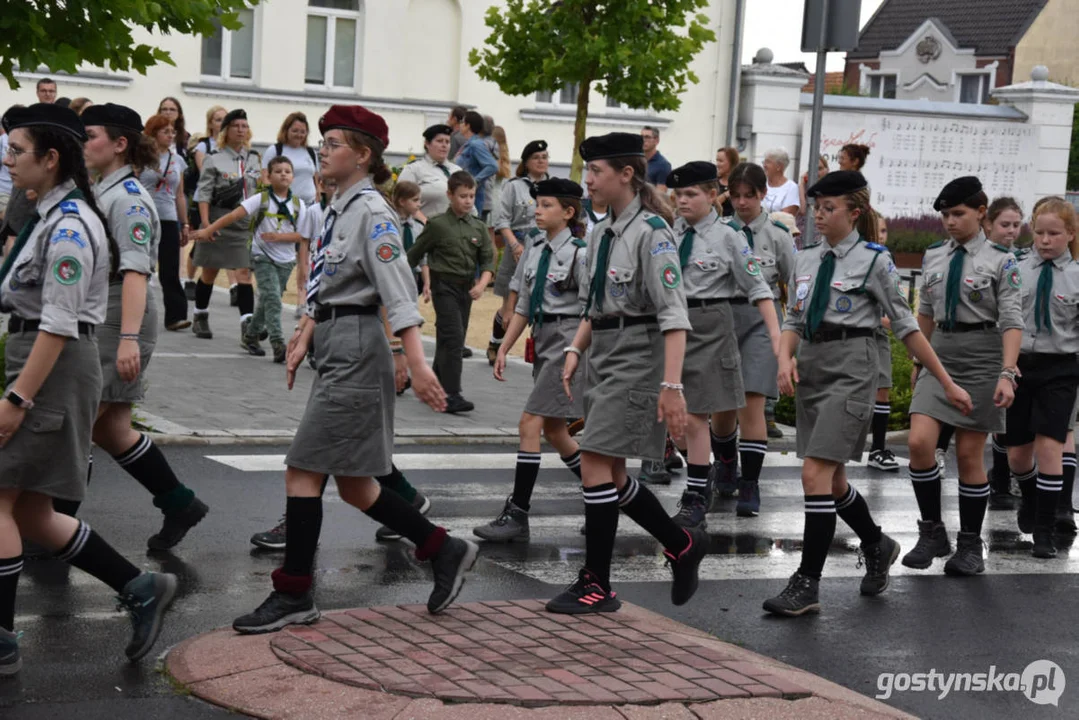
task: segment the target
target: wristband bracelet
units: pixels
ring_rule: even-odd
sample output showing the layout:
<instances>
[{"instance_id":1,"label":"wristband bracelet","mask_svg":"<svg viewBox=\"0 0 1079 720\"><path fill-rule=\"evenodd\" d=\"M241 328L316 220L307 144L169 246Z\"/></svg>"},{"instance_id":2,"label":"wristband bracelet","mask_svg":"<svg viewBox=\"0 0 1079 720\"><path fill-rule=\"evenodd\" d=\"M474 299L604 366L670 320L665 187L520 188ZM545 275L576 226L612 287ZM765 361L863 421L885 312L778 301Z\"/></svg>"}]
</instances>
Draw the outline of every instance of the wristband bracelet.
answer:
<instances>
[{"instance_id":1,"label":"wristband bracelet","mask_svg":"<svg viewBox=\"0 0 1079 720\"><path fill-rule=\"evenodd\" d=\"M138 333L121 333L118 337L122 340L131 340L138 341L140 337Z\"/></svg>"},{"instance_id":2,"label":"wristband bracelet","mask_svg":"<svg viewBox=\"0 0 1079 720\"><path fill-rule=\"evenodd\" d=\"M578 348L572 345L568 345L563 351L564 355L567 353L574 353L580 358L583 352Z\"/></svg>"},{"instance_id":3,"label":"wristband bracelet","mask_svg":"<svg viewBox=\"0 0 1079 720\"><path fill-rule=\"evenodd\" d=\"M681 383L677 383L661 382L660 385L661 389L665 389L674 390L680 392L684 391L684 385Z\"/></svg>"},{"instance_id":4,"label":"wristband bracelet","mask_svg":"<svg viewBox=\"0 0 1079 720\"><path fill-rule=\"evenodd\" d=\"M403 347L393 347L390 352L394 355L404 355L404 352Z\"/></svg>"}]
</instances>

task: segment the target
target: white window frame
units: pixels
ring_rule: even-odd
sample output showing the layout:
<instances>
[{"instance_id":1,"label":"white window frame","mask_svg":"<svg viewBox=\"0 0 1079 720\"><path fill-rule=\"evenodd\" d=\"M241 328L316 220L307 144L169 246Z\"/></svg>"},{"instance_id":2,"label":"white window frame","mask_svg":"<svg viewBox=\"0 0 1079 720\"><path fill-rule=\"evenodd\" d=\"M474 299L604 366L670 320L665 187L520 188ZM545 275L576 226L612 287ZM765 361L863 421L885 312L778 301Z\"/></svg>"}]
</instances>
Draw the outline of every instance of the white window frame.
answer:
<instances>
[{"instance_id":1,"label":"white window frame","mask_svg":"<svg viewBox=\"0 0 1079 720\"><path fill-rule=\"evenodd\" d=\"M991 64L974 70L964 71L957 71L953 73L953 83L955 88L954 101L961 104L962 86L962 77L977 76L982 77L985 84L983 92L979 94L979 100L977 104L986 104L991 97L991 93L995 86L996 82L996 70L999 64L997 61Z\"/></svg>"},{"instance_id":2,"label":"white window frame","mask_svg":"<svg viewBox=\"0 0 1079 720\"><path fill-rule=\"evenodd\" d=\"M261 44L258 29L261 23L259 7L249 8L252 13L251 78L231 77L231 46L233 31L222 26L220 30L222 34L220 66L222 72L218 75L208 75L202 72L202 45L200 41L200 76L204 81L233 83L244 85L255 85L257 76L259 52Z\"/></svg>"},{"instance_id":3,"label":"white window frame","mask_svg":"<svg viewBox=\"0 0 1079 720\"><path fill-rule=\"evenodd\" d=\"M365 5L363 0L357 0L358 10L344 10L314 6L307 4L305 16L305 40L306 38L306 21L311 15L325 17L327 21L324 64L323 71L325 79L331 81L322 83L307 82L305 77L305 88L334 90L359 90L361 74L361 40L364 34ZM353 83L349 85L336 84L334 74L334 55L336 48L336 33L337 19L355 20L356 24L356 35L354 51ZM306 76L306 65L304 71Z\"/></svg>"},{"instance_id":4,"label":"white window frame","mask_svg":"<svg viewBox=\"0 0 1079 720\"><path fill-rule=\"evenodd\" d=\"M879 99L887 99L883 97L884 85L884 78L890 76L895 78L896 95L898 96L900 85L900 75L897 71L891 70L871 70L862 72L863 92L865 95ZM875 76L881 78L880 85L880 94L875 96L871 94L872 84L872 80Z\"/></svg>"},{"instance_id":5,"label":"white window frame","mask_svg":"<svg viewBox=\"0 0 1079 720\"><path fill-rule=\"evenodd\" d=\"M561 95L564 90L575 83L568 83L551 93L551 100L544 100L540 99L541 92L537 92L535 96L535 103L538 108L556 109L557 108L576 108L576 93L574 93L574 99L572 103L563 103L561 100Z\"/></svg>"}]
</instances>

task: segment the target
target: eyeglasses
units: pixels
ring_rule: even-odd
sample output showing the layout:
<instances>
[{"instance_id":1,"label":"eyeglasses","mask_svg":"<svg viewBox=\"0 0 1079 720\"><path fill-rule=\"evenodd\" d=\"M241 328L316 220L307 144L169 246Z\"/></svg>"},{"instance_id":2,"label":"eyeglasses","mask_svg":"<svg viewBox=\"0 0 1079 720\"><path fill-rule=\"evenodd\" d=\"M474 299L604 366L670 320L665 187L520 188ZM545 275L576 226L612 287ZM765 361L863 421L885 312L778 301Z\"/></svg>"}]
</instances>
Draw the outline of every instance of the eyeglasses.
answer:
<instances>
[{"instance_id":1,"label":"eyeglasses","mask_svg":"<svg viewBox=\"0 0 1079 720\"><path fill-rule=\"evenodd\" d=\"M19 149L13 145L9 145L6 152L6 155L11 157L15 162L23 155L29 153L35 153L35 150L27 150Z\"/></svg>"},{"instance_id":2,"label":"eyeglasses","mask_svg":"<svg viewBox=\"0 0 1079 720\"><path fill-rule=\"evenodd\" d=\"M347 143L343 143L329 140L321 140L319 143L319 150L321 151L324 147L328 149L328 152L332 152L341 147L347 147Z\"/></svg>"}]
</instances>

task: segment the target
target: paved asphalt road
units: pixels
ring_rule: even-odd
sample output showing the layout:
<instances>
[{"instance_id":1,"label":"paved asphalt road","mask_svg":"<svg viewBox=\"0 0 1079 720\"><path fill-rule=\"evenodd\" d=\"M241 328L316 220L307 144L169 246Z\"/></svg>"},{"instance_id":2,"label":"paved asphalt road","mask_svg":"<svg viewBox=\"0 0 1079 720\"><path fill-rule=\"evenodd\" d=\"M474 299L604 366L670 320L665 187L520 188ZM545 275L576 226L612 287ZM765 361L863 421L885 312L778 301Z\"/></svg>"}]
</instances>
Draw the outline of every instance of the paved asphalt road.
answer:
<instances>
[{"instance_id":1,"label":"paved asphalt road","mask_svg":"<svg viewBox=\"0 0 1079 720\"><path fill-rule=\"evenodd\" d=\"M1057 707L1035 705L1018 692L952 692L940 700L935 693L895 692L886 702L922 717L973 719L1079 717L1079 658L1074 608L1079 562L1065 552L1055 562L1030 559L1028 538L1017 536L1011 514L992 513L987 521L991 573L971 580L944 578L939 564L920 575L900 571L886 595L873 599L859 598L856 541L842 523L822 584L822 616L786 621L765 616L759 603L779 590L796 566L802 527L801 493L795 459L772 454L763 476L765 515L755 520L736 520L732 514L711 516L712 554L702 566L702 586L691 604L678 609L669 604L667 574L657 545L623 517L613 573L621 597L756 651L806 669L870 696L877 692L879 673L1019 671L1037 659L1053 660L1070 681ZM160 652L187 637L223 625L257 605L269 591L269 575L282 556L252 552L248 536L273 524L283 510L282 448L167 448L173 466L211 506L211 515L171 556L148 557L144 539L155 531L160 518L141 489L107 459L99 458L83 517L127 555L147 569L163 569L181 576L181 592L156 650ZM129 626L115 611L110 591L91 578L52 560L28 560L20 586L17 625L23 631L24 669L18 679L0 682L0 717L11 720L50 718L223 718L231 715L175 693L149 659L134 668L122 661ZM577 482L546 455L533 506L532 543L485 549L461 600L546 597L574 577L585 547L577 529L582 513ZM412 560L407 543L376 545L373 523L340 501L332 485L328 491L318 573L318 604L327 608L424 601L429 590L429 570ZM433 498L432 516L458 534L496 515L511 484L512 448L414 448L397 458L409 477ZM883 525L907 549L913 544L916 507L906 478L855 468L850 473ZM950 527L957 526L954 473L946 484L944 507ZM658 495L673 510L682 485L680 478Z\"/></svg>"}]
</instances>

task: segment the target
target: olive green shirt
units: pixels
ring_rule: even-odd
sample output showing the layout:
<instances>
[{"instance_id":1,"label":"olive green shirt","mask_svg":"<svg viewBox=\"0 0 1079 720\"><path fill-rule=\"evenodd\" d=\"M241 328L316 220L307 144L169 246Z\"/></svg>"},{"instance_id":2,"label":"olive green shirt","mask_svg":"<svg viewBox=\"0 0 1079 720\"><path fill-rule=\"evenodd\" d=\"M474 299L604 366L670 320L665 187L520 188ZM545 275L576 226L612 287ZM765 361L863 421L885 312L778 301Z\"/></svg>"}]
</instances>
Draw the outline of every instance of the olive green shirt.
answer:
<instances>
[{"instance_id":1,"label":"olive green shirt","mask_svg":"<svg viewBox=\"0 0 1079 720\"><path fill-rule=\"evenodd\" d=\"M426 254L431 273L467 278L474 278L477 266L481 272L495 272L495 250L486 224L476 216L469 214L459 217L451 210L431 218L407 253L408 262L413 267L418 266Z\"/></svg>"}]
</instances>

